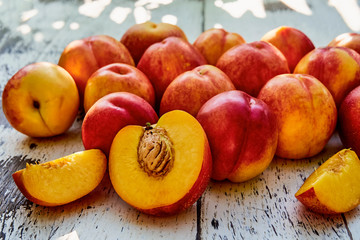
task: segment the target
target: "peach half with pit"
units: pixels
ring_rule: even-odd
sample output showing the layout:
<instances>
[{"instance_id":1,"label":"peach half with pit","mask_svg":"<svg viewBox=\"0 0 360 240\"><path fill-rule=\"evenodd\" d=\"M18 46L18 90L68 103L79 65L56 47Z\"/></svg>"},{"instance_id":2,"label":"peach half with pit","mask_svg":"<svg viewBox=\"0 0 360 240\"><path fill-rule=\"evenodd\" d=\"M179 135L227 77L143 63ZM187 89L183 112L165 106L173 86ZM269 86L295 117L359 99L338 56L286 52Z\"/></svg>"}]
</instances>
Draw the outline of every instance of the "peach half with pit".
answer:
<instances>
[{"instance_id":1,"label":"peach half with pit","mask_svg":"<svg viewBox=\"0 0 360 240\"><path fill-rule=\"evenodd\" d=\"M155 125L148 124L146 127L134 125L124 127L117 134L112 143L109 159L109 173L112 184L118 195L126 202L140 211L151 215L162 216L173 215L188 208L194 204L206 189L210 178L212 162L210 149L205 132L196 119L186 112L179 110L174 110L163 115Z\"/></svg>"},{"instance_id":2,"label":"peach half with pit","mask_svg":"<svg viewBox=\"0 0 360 240\"><path fill-rule=\"evenodd\" d=\"M221 93L213 97L202 106L197 115L197 119L205 130L209 141L213 160L213 165L212 178L216 180L223 180L228 179L234 182L243 182L255 177L264 171L271 162L274 156L277 145L278 135L275 116L270 109L264 102L238 90L234 90Z\"/></svg>"},{"instance_id":3,"label":"peach half with pit","mask_svg":"<svg viewBox=\"0 0 360 240\"><path fill-rule=\"evenodd\" d=\"M27 199L37 204L44 206L57 206L66 204L76 200L86 195L96 188L100 183L106 171L107 165L107 160L105 155L100 150L95 149L85 151L77 152L61 158L40 164L27 164L25 169L19 170L12 175L15 182L19 189Z\"/></svg>"},{"instance_id":4,"label":"peach half with pit","mask_svg":"<svg viewBox=\"0 0 360 240\"><path fill-rule=\"evenodd\" d=\"M46 62L38 62L26 66L21 69L7 82L2 95L2 103L4 114L11 125L18 131L31 137L49 137L61 134L70 128L74 121L77 115L79 106L79 97L77 88L75 82L69 73L65 70L57 65Z\"/></svg>"},{"instance_id":5,"label":"peach half with pit","mask_svg":"<svg viewBox=\"0 0 360 240\"><path fill-rule=\"evenodd\" d=\"M154 123L159 119L155 111L149 103L142 98L134 94L126 92L114 92L116 93L111 93L99 99L89 110L86 114L82 126L82 139L85 149L100 149L108 156L113 139L119 130L127 125L145 125L147 122Z\"/></svg>"},{"instance_id":6,"label":"peach half with pit","mask_svg":"<svg viewBox=\"0 0 360 240\"><path fill-rule=\"evenodd\" d=\"M307 178L304 183L296 193L295 197L308 208L313 211L324 214L337 214L347 212L357 207L360 203L360 161L355 152L348 149L343 149L334 155L326 161Z\"/></svg>"}]
</instances>

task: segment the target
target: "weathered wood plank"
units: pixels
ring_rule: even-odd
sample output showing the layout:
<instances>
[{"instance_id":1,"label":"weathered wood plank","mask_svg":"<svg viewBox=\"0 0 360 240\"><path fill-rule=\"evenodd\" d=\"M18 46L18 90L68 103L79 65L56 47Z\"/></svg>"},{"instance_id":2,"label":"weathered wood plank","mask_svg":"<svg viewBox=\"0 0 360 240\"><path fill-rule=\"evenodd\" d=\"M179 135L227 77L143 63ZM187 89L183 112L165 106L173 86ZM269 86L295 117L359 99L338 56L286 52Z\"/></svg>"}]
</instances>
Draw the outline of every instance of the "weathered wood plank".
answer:
<instances>
[{"instance_id":1,"label":"weathered wood plank","mask_svg":"<svg viewBox=\"0 0 360 240\"><path fill-rule=\"evenodd\" d=\"M195 239L197 230L197 210L196 205L184 212L176 216L167 218L155 218L140 213L121 200L113 189L107 175L97 189L80 200L62 207L47 208L36 205L25 199L17 189L10 175L17 170L24 168L26 163L38 161L45 162L83 149L81 138L81 115L69 131L63 135L57 137L45 139L37 139L29 138L17 132L9 125L1 112L0 143L1 208L0 217L0 239L55 239L72 231L76 231L80 239L159 239L171 237L173 239ZM164 16L170 15L178 16L169 19L177 22L188 34L189 39L194 39L201 31L201 11L202 3L197 1L177 1L175 5L168 1L154 5L149 1L124 1L108 4L112 1L99 1L100 5L95 7L99 15L95 17L90 17L89 4L86 8L83 2L42 1L25 2L21 1L9 1L1 3L0 10L1 17L0 24L0 84L1 92L9 78L22 67L32 62L45 61L56 63L63 49L70 41L98 34L106 34L119 39L128 27L141 20L134 12L144 10L151 15L151 21L160 22ZM122 22L111 14L120 10L129 11L128 16L122 16ZM191 15L198 16L193 24L189 24Z\"/></svg>"},{"instance_id":2,"label":"weathered wood plank","mask_svg":"<svg viewBox=\"0 0 360 240\"><path fill-rule=\"evenodd\" d=\"M341 215L327 216L313 213L306 209L294 196L295 193L300 187L304 181L312 172L317 167L335 153L342 148L339 138L335 135L323 151L317 156L309 159L297 160L290 160L275 158L267 170L258 177L245 183L213 182L203 197L204 206L202 214L204 222L203 227L204 236L212 236L216 239L245 239L251 236L255 238L264 239L282 238L297 239L309 238L313 239L326 237L332 239L349 237L347 227ZM360 210L356 209L348 215L346 215L346 219L356 222L356 215Z\"/></svg>"},{"instance_id":3,"label":"weathered wood plank","mask_svg":"<svg viewBox=\"0 0 360 240\"><path fill-rule=\"evenodd\" d=\"M35 139L24 136L10 127L1 110L0 117L0 239L55 239L72 231L76 231L80 239L238 239L246 238L267 239L281 238L288 239L346 239L360 237L359 222L359 208L346 214L335 216L325 216L309 212L295 199L294 194L311 172L330 156L342 147L337 134L333 137L322 153L314 158L295 161L276 158L265 172L258 177L245 183L237 184L226 182L211 182L200 202L177 216L166 218L155 218L139 213L120 199L114 191L107 175L95 191L78 201L61 207L51 208L40 207L26 200L17 189L10 175L17 170L25 167L26 162L45 162L83 149L81 141L81 115L66 134L48 139ZM0 1L0 89L1 93L8 79L22 67L32 62L45 61L56 63L63 49L70 41L97 34L107 34L119 39L129 26L149 18L154 22L171 21L181 27L188 37L189 41L193 42L202 30L221 25L227 30L240 33L248 42L258 40L269 30L280 25L291 25L303 31L314 41L316 46L324 46L334 37L342 32L351 31L356 25L349 25L334 7L328 5L328 1L297 1L305 5L296 8L300 13L292 10L284 3L291 1L263 0L253 1L253 13L243 8L234 0L230 9L238 10L231 13L228 7L231 1L162 0L154 1L138 1L124 0L120 1L100 0L94 8L79 1L42 0L34 1ZM237 2L245 4L246 0Z\"/></svg>"}]
</instances>

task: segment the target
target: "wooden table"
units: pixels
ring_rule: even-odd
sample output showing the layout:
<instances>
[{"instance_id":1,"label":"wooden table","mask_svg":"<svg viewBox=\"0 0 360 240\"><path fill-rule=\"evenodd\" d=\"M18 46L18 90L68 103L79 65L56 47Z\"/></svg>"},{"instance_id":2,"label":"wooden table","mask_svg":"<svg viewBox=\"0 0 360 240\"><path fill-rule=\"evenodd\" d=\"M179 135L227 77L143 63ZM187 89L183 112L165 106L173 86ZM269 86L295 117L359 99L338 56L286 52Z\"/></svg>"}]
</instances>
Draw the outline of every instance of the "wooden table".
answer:
<instances>
[{"instance_id":1,"label":"wooden table","mask_svg":"<svg viewBox=\"0 0 360 240\"><path fill-rule=\"evenodd\" d=\"M201 199L188 210L172 217L160 218L145 215L135 210L122 201L114 191L107 175L95 191L76 202L63 206L52 208L38 206L25 199L13 182L11 174L17 170L24 168L27 162L46 162L83 149L80 129L82 121L80 115L69 131L60 136L44 139L30 138L12 129L1 110L0 119L0 206L0 239L55 239L75 230L80 239L360 239L360 207L346 214L331 216L319 215L309 211L293 196L310 173L329 157L343 148L337 134L333 136L323 151L314 158L299 160L288 160L275 158L268 169L258 177L245 183L211 182ZM149 19L155 22L167 21L179 25L192 43L202 31L215 26L241 34L247 42L258 40L268 31L280 25L294 26L307 34L317 47L325 46L336 36L344 32L360 32L360 1L353 0L342 1L310 0L288 1L268 0L238 1L158 0L122 1L100 0L95 2L48 0L26 1L16 0L10 1L0 0L0 90L2 91L8 79L22 67L32 62L47 61L56 63L64 47L73 40L99 34L106 34L119 39L126 30L132 25Z\"/></svg>"}]
</instances>

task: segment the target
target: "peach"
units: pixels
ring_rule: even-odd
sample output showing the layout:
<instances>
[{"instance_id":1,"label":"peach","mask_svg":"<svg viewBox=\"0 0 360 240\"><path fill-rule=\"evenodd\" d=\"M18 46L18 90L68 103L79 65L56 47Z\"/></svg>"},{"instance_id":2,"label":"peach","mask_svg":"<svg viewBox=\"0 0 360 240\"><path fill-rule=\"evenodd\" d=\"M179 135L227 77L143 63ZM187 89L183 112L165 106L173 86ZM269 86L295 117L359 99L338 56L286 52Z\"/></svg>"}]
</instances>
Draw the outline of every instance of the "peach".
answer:
<instances>
[{"instance_id":1,"label":"peach","mask_svg":"<svg viewBox=\"0 0 360 240\"><path fill-rule=\"evenodd\" d=\"M344 33L338 36L331 41L328 45L330 47L344 47L349 48L354 50L358 53L360 54L360 34L358 33L353 32L351 33Z\"/></svg>"},{"instance_id":2,"label":"peach","mask_svg":"<svg viewBox=\"0 0 360 240\"><path fill-rule=\"evenodd\" d=\"M241 182L246 181L258 175L266 169L272 160L275 153L278 139L278 135L275 116L264 102L249 95L241 91L233 90L216 95L206 102L198 112L197 119L204 129L207 135L209 142L213 160L213 165L212 178L216 180L221 180L228 179L234 182Z\"/></svg>"},{"instance_id":3,"label":"peach","mask_svg":"<svg viewBox=\"0 0 360 240\"><path fill-rule=\"evenodd\" d=\"M313 211L324 214L337 214L347 212L357 207L360 203L360 161L356 153L348 149L344 149L334 155L326 161L308 177L300 189L296 192L295 197L308 208Z\"/></svg>"},{"instance_id":4,"label":"peach","mask_svg":"<svg viewBox=\"0 0 360 240\"><path fill-rule=\"evenodd\" d=\"M309 74L321 81L330 91L338 108L346 95L353 89L360 84L360 55L352 49L339 47L326 47L324 48L318 48L313 50L303 57L295 68L294 73Z\"/></svg>"},{"instance_id":5,"label":"peach","mask_svg":"<svg viewBox=\"0 0 360 240\"><path fill-rule=\"evenodd\" d=\"M311 157L319 153L324 147L332 135L336 125L337 117L337 111L335 103L328 89L318 80L313 76L302 74L283 74L275 77L268 81L259 93L258 98L262 100L272 109L276 116L279 130L279 138L276 153L276 155L283 158L298 159Z\"/></svg>"},{"instance_id":6,"label":"peach","mask_svg":"<svg viewBox=\"0 0 360 240\"><path fill-rule=\"evenodd\" d=\"M147 77L141 71L134 67L127 64L117 63L113 63L115 64L110 64L97 70L88 80L86 85L84 97L84 108L86 113L92 105L99 99L104 96L110 93L117 92L129 92L139 96L146 100L150 105L154 107L155 103L155 94L154 89L151 83Z\"/></svg>"},{"instance_id":7,"label":"peach","mask_svg":"<svg viewBox=\"0 0 360 240\"><path fill-rule=\"evenodd\" d=\"M114 93L111 93L99 99L89 110L86 114L82 126L82 139L85 149L100 149L108 156L113 139L119 130L128 125L145 125L147 122L154 123L158 120L158 116L150 104L140 97L134 94L125 92L118 92Z\"/></svg>"},{"instance_id":8,"label":"peach","mask_svg":"<svg viewBox=\"0 0 360 240\"><path fill-rule=\"evenodd\" d=\"M39 164L27 164L25 169L19 170L12 175L15 182L19 189L27 199L35 203L44 206L56 206L66 204L76 200L88 194L99 185L106 171L107 165L107 160L104 154L100 150L95 149L75 153L55 160Z\"/></svg>"},{"instance_id":9,"label":"peach","mask_svg":"<svg viewBox=\"0 0 360 240\"><path fill-rule=\"evenodd\" d=\"M79 97L75 82L67 71L55 64L44 62L39 62L28 65L19 70L7 83L2 94L2 103L4 114L11 125L18 131L31 137L48 137L58 135L64 133L73 123L77 115L79 106Z\"/></svg>"},{"instance_id":10,"label":"peach","mask_svg":"<svg viewBox=\"0 0 360 240\"><path fill-rule=\"evenodd\" d=\"M283 53L287 60L290 72L293 72L297 64L302 58L304 56L315 48L311 40L301 31L295 28L287 26L281 26L270 31L265 34L261 39L263 41L269 42L279 49Z\"/></svg>"},{"instance_id":11,"label":"peach","mask_svg":"<svg viewBox=\"0 0 360 240\"><path fill-rule=\"evenodd\" d=\"M137 66L150 80L155 90L157 108L160 103L163 93L171 82L180 74L193 69L198 66L206 64L206 60L204 58L189 42L177 37L169 37L161 42L153 44L147 49L141 58Z\"/></svg>"},{"instance_id":12,"label":"peach","mask_svg":"<svg viewBox=\"0 0 360 240\"><path fill-rule=\"evenodd\" d=\"M217 62L216 66L229 76L237 89L246 92L252 96L256 97L264 84L274 76L285 73L289 73L289 70L287 61L283 54L274 46L264 41L255 41L257 42L247 43L233 47L222 55Z\"/></svg>"},{"instance_id":13,"label":"peach","mask_svg":"<svg viewBox=\"0 0 360 240\"><path fill-rule=\"evenodd\" d=\"M242 36L236 33L228 32L223 29L219 29L213 28L207 30L200 34L193 44L205 58L207 60L208 64L215 65L221 55L232 47L238 45L245 43L245 41Z\"/></svg>"},{"instance_id":14,"label":"peach","mask_svg":"<svg viewBox=\"0 0 360 240\"><path fill-rule=\"evenodd\" d=\"M146 23L136 24L130 27L123 35L120 41L123 45L127 47L133 58L136 64L138 63L141 57L145 51L148 47L155 43L160 42L166 38L172 36L181 38L187 41L187 37L181 28L175 25L167 23L159 23L157 24L148 20Z\"/></svg>"},{"instance_id":15,"label":"peach","mask_svg":"<svg viewBox=\"0 0 360 240\"><path fill-rule=\"evenodd\" d=\"M125 63L134 66L134 62L129 52L125 46L111 36L103 35L96 35L79 40L75 40L69 43L65 48L60 57L58 64L67 70L75 80L80 95L80 99L82 102L87 81L92 74L97 70L102 67L112 63Z\"/></svg>"},{"instance_id":16,"label":"peach","mask_svg":"<svg viewBox=\"0 0 360 240\"><path fill-rule=\"evenodd\" d=\"M174 110L163 115L155 125L139 126L126 126L118 132L112 144L109 159L109 174L114 189L121 198L130 205L145 213L158 216L173 215L188 208L194 204L206 189L210 178L212 162L210 150L206 135L198 121L188 113L180 110Z\"/></svg>"},{"instance_id":17,"label":"peach","mask_svg":"<svg viewBox=\"0 0 360 240\"><path fill-rule=\"evenodd\" d=\"M359 122L360 116L360 86L358 86L348 94L342 103L340 108L338 118L339 116L339 135L343 144L346 146L344 147L352 148L359 156L360 152L360 120Z\"/></svg>"},{"instance_id":18,"label":"peach","mask_svg":"<svg viewBox=\"0 0 360 240\"><path fill-rule=\"evenodd\" d=\"M161 115L169 111L178 109L186 111L195 117L202 105L212 97L222 92L231 90L235 90L235 88L228 76L219 69L211 65L203 65L181 74L172 81L165 91L160 104L160 115Z\"/></svg>"}]
</instances>

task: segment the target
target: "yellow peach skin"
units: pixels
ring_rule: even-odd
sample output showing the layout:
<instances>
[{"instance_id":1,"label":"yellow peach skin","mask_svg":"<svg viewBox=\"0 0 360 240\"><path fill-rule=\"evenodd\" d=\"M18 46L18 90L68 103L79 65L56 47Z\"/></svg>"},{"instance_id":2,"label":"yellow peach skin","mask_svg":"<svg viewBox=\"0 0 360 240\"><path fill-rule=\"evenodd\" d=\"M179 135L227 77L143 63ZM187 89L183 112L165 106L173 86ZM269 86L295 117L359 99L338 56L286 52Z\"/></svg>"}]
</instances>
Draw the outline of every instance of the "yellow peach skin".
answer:
<instances>
[{"instance_id":1,"label":"yellow peach skin","mask_svg":"<svg viewBox=\"0 0 360 240\"><path fill-rule=\"evenodd\" d=\"M72 124L78 112L79 104L79 97L75 82L68 72L55 64L42 62L31 64L26 66L17 72L8 82L5 87L2 98L3 109L6 117L12 126L17 130L31 137L48 137L57 135L66 131Z\"/></svg>"},{"instance_id":2,"label":"yellow peach skin","mask_svg":"<svg viewBox=\"0 0 360 240\"><path fill-rule=\"evenodd\" d=\"M218 29L212 28L214 29L209 29L200 34L193 44L205 58L210 65L216 65L217 61L224 52L237 45L245 43L245 41L242 36L236 33L227 32L226 30L222 29Z\"/></svg>"},{"instance_id":3,"label":"yellow peach skin","mask_svg":"<svg viewBox=\"0 0 360 240\"><path fill-rule=\"evenodd\" d=\"M276 116L279 132L279 138L276 153L276 155L283 158L298 159L314 156L322 150L332 135L336 125L337 117L337 110L333 99L330 93L320 81L310 75L300 74L283 74L275 77L266 83L260 92L258 98L262 100L272 109Z\"/></svg>"}]
</instances>

